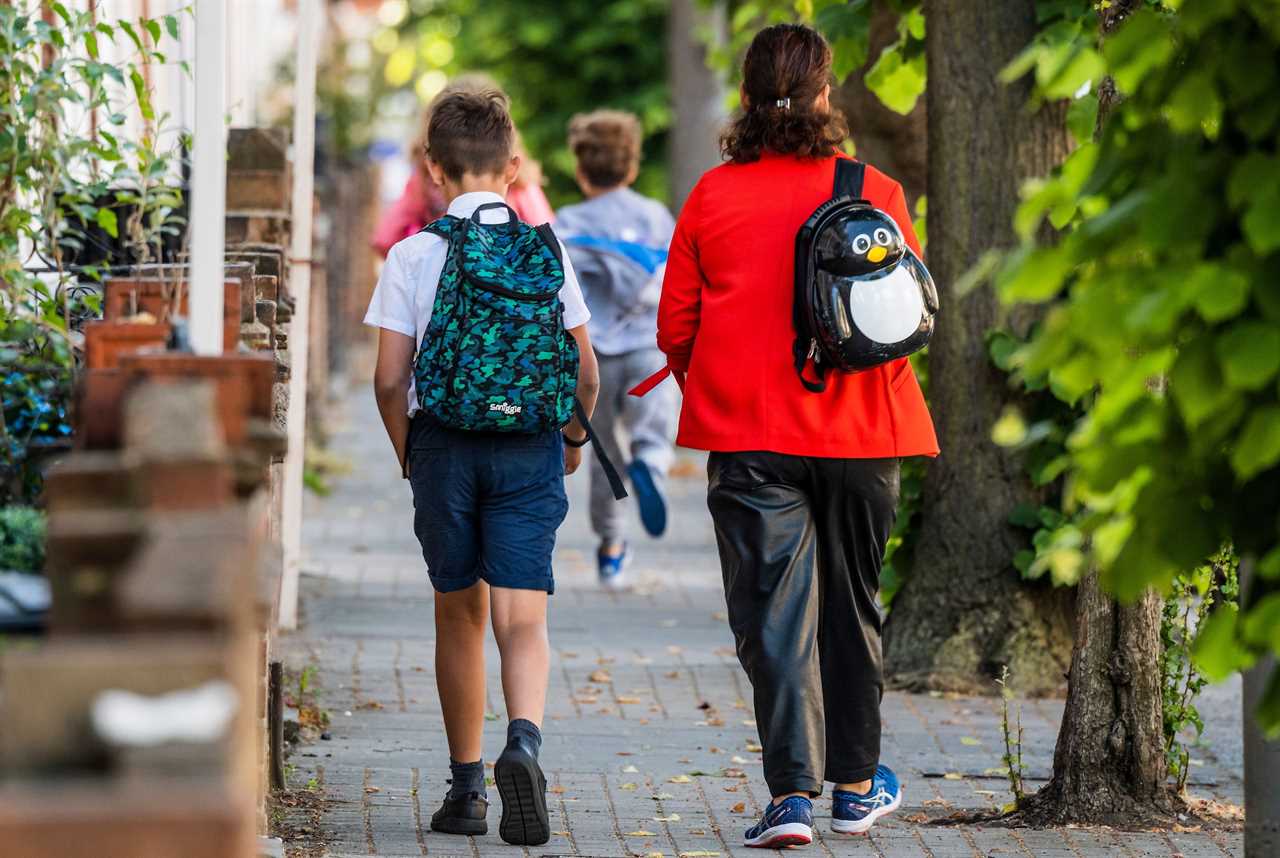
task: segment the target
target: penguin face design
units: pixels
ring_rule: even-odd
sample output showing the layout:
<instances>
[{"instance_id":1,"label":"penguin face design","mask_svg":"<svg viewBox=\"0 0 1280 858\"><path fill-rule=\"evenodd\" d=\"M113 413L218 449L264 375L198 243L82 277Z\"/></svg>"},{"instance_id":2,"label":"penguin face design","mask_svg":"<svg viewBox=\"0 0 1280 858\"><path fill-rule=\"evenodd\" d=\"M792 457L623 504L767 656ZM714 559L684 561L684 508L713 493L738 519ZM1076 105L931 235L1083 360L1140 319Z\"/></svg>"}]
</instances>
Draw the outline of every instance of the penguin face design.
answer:
<instances>
[{"instance_id":1,"label":"penguin face design","mask_svg":"<svg viewBox=\"0 0 1280 858\"><path fill-rule=\"evenodd\" d=\"M901 260L906 250L906 245L900 230L891 217L877 209L866 207L851 212L822 233L815 249L819 268L835 276L864 276L892 266Z\"/></svg>"},{"instance_id":2,"label":"penguin face design","mask_svg":"<svg viewBox=\"0 0 1280 858\"><path fill-rule=\"evenodd\" d=\"M936 289L926 268L907 246L898 226L888 214L863 203L845 208L821 224L812 240L813 306L817 336L831 364L849 371L872 367L920 349L931 337L937 304Z\"/></svg>"}]
</instances>

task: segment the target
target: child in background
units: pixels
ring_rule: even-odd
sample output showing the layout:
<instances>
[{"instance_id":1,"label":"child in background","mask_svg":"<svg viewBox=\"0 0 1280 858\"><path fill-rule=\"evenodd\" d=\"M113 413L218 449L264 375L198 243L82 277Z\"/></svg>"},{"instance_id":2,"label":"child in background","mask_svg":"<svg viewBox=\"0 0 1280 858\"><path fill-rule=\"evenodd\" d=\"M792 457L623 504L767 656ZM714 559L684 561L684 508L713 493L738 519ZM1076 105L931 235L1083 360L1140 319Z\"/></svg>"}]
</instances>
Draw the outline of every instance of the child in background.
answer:
<instances>
[{"instance_id":1,"label":"child in background","mask_svg":"<svg viewBox=\"0 0 1280 858\"><path fill-rule=\"evenodd\" d=\"M630 462L627 470L646 531L659 537L666 528L665 480L674 458L673 444L679 408L674 382L665 382L645 398L629 397L627 391L665 365L665 356L656 348L657 310L663 272L674 223L665 206L630 189L639 172L642 137L641 125L635 115L611 109L573 116L569 126L569 145L576 159L576 179L586 201L562 208L557 214L558 230L563 234L591 312L590 332L600 368L601 394L593 422L611 460ZM591 466L591 524L600 541L597 557L599 580L606 589L625 587L624 573L630 552L626 537L626 509L614 502L610 487L597 460Z\"/></svg>"},{"instance_id":2,"label":"child in background","mask_svg":"<svg viewBox=\"0 0 1280 858\"><path fill-rule=\"evenodd\" d=\"M587 431L575 416L562 430L522 434L454 428L421 409L414 385L415 353L428 331L447 343L448 325L429 327L438 299L450 324L458 324L459 257L440 233L489 231L493 258L467 255L466 264L506 273L508 289L524 276L560 283L558 313L580 356L576 395L586 415L593 409L597 388L595 362L586 327L589 315L568 258L548 271L545 262L533 271L531 255L512 263L513 234L527 239L528 228L506 226L514 214L502 202L521 165L504 94L463 91L444 96L433 108L427 138L427 168L448 201L447 218L392 246L364 323L381 329L375 381L379 410L414 498L414 526L435 592L436 675L450 753L451 789L430 822L432 830L467 835L486 833L487 802L482 747L486 692L484 643L490 616L501 657L502 683L509 724L506 745L493 771L503 807L499 833L509 844L540 845L550 839L544 777L538 761L548 679L547 598L554 585L551 562L557 529L568 511L563 478L579 466ZM549 231L540 229L539 259L567 254Z\"/></svg>"}]
</instances>

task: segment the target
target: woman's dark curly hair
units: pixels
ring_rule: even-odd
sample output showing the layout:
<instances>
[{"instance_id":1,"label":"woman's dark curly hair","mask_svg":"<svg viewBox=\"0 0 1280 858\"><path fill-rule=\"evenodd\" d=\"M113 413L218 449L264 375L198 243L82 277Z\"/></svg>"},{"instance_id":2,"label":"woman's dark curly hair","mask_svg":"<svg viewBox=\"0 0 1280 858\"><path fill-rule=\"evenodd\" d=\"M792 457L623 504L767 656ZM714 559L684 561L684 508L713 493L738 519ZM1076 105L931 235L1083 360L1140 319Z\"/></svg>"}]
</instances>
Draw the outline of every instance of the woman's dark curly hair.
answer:
<instances>
[{"instance_id":1,"label":"woman's dark curly hair","mask_svg":"<svg viewBox=\"0 0 1280 858\"><path fill-rule=\"evenodd\" d=\"M837 109L819 109L816 102L831 78L832 51L825 39L814 29L798 24L779 24L762 29L754 38L743 60L743 109L721 136L722 154L731 162L746 163L758 160L764 151L800 157L825 157L834 154L848 133L844 118Z\"/></svg>"}]
</instances>

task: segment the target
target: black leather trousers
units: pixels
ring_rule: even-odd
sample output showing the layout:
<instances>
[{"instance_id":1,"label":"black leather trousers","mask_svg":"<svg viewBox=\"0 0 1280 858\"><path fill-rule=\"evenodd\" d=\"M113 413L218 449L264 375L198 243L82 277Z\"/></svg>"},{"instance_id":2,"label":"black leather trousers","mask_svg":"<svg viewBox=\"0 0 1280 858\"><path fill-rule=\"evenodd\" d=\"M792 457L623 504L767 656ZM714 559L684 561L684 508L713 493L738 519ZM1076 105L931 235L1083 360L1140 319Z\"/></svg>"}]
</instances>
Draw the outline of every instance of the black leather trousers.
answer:
<instances>
[{"instance_id":1,"label":"black leather trousers","mask_svg":"<svg viewBox=\"0 0 1280 858\"><path fill-rule=\"evenodd\" d=\"M763 748L765 777L773 796L794 792L821 793L823 782L850 783L870 779L880 758L881 624L876 597L885 548L895 520L899 491L898 459L828 459L763 452L711 453L708 503L714 522L731 625L740 661L753 686L755 714Z\"/></svg>"}]
</instances>

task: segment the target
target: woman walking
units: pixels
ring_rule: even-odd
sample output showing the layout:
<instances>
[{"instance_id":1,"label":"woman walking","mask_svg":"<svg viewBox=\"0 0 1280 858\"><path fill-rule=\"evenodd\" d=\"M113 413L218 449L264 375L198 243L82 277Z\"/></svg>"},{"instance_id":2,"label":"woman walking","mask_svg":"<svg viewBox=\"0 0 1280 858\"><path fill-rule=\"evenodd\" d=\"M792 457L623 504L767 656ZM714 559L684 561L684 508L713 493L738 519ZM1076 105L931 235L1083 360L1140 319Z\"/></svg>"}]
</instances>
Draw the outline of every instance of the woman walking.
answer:
<instances>
[{"instance_id":1,"label":"woman walking","mask_svg":"<svg viewBox=\"0 0 1280 858\"><path fill-rule=\"evenodd\" d=\"M747 846L807 845L812 839L812 798L834 783L833 830L861 833L901 803L901 788L892 770L880 764L881 624L877 602L878 578L899 499L899 457L938 454L933 426L912 368L905 358L859 373L832 373L823 393L810 392L798 379L792 353L794 249L797 230L832 193L840 144L847 134L842 118L829 105L832 51L817 31L798 25L775 25L758 33L745 56L741 112L721 139L726 163L706 173L690 195L675 228L659 312L658 344L685 388L678 443L709 451L709 504L717 537L730 620L741 662L752 683L766 779L774 800L744 839ZM867 165L861 195L893 218L911 249L920 254L900 184Z\"/></svg>"}]
</instances>

